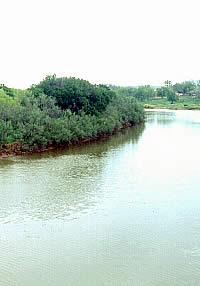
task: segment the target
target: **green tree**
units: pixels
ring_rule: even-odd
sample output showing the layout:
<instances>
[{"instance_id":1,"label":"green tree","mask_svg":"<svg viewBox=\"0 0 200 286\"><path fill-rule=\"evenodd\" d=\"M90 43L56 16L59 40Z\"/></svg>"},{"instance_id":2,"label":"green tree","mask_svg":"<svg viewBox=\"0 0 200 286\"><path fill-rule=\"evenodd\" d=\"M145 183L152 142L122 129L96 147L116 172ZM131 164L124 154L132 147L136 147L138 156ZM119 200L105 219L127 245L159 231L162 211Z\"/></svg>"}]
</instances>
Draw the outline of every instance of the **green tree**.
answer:
<instances>
[{"instance_id":1,"label":"green tree","mask_svg":"<svg viewBox=\"0 0 200 286\"><path fill-rule=\"evenodd\" d=\"M185 81L181 83L175 83L177 84L173 85L173 90L177 93L181 93L185 95L187 94L189 95L193 92L195 91L196 85L193 81Z\"/></svg>"},{"instance_id":2,"label":"green tree","mask_svg":"<svg viewBox=\"0 0 200 286\"><path fill-rule=\"evenodd\" d=\"M126 96L135 97L137 90L137 88L131 87L118 87L120 88L116 88L115 90L118 95L122 96Z\"/></svg>"},{"instance_id":3,"label":"green tree","mask_svg":"<svg viewBox=\"0 0 200 286\"><path fill-rule=\"evenodd\" d=\"M177 102L178 98L175 93L172 89L168 89L167 100L171 102L172 105L176 100Z\"/></svg>"},{"instance_id":4,"label":"green tree","mask_svg":"<svg viewBox=\"0 0 200 286\"><path fill-rule=\"evenodd\" d=\"M155 96L155 92L153 88L148 85L144 86L141 86L136 89L135 94L135 98L140 101L150 100L151 99Z\"/></svg>"},{"instance_id":5,"label":"green tree","mask_svg":"<svg viewBox=\"0 0 200 286\"><path fill-rule=\"evenodd\" d=\"M156 89L156 93L158 97L167 97L169 93L169 88L167 87L161 87Z\"/></svg>"},{"instance_id":6,"label":"green tree","mask_svg":"<svg viewBox=\"0 0 200 286\"><path fill-rule=\"evenodd\" d=\"M135 98L130 96L116 96L106 85L91 85L86 81L78 80L73 78L67 79L61 79L64 83L54 77L47 78L47 82L42 82L41 86L33 86L29 91L25 91L13 89L14 96L9 96L1 87L0 92L0 152L6 148L13 152L19 153L25 150L33 150L59 144L67 144L73 142L78 142L81 140L112 133L124 126L141 122L144 120L144 111L143 106L137 103ZM57 103L57 98L52 91L52 86L57 95L61 94L61 99L63 99L63 91L70 90L69 94L74 100L74 108L79 103L85 101L84 105L77 112L66 109L61 109ZM52 95L43 94L46 87ZM109 95L109 103L103 100ZM87 113L89 107L91 111Z\"/></svg>"},{"instance_id":7,"label":"green tree","mask_svg":"<svg viewBox=\"0 0 200 286\"><path fill-rule=\"evenodd\" d=\"M73 112L78 113L82 110L87 114L91 114L91 115L100 113L104 111L109 103L116 94L107 87L108 86L102 85L94 85L85 80L73 78L73 77L68 78L64 77L62 78L58 78L54 75L47 77L37 85L31 87L31 90L34 96L38 96L43 93L56 99L57 104L63 109L69 109Z\"/></svg>"},{"instance_id":8,"label":"green tree","mask_svg":"<svg viewBox=\"0 0 200 286\"><path fill-rule=\"evenodd\" d=\"M200 80L197 80L196 87L194 92L196 97L198 98L196 99L200 99Z\"/></svg>"}]
</instances>

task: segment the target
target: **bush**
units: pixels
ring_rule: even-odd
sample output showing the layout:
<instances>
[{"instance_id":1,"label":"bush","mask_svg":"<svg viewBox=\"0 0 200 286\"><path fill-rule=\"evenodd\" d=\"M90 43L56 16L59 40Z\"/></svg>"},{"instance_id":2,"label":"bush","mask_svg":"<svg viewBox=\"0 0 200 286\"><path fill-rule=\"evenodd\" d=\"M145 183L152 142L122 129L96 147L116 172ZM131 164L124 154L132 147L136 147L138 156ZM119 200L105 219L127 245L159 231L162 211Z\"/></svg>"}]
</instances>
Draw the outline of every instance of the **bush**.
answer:
<instances>
[{"instance_id":1,"label":"bush","mask_svg":"<svg viewBox=\"0 0 200 286\"><path fill-rule=\"evenodd\" d=\"M107 87L103 85L94 85L85 80L73 78L74 77L68 78L64 77L62 78L58 78L54 75L52 76L48 76L42 81L37 85L32 86L30 90L34 96L38 97L43 93L51 97L55 98L56 102L60 108L64 110L69 109L76 114L83 110L86 114L97 115L105 110L107 106L114 96L114 92Z\"/></svg>"},{"instance_id":2,"label":"bush","mask_svg":"<svg viewBox=\"0 0 200 286\"><path fill-rule=\"evenodd\" d=\"M9 97L4 91L1 91L0 96L0 147L5 146L10 143L14 144L21 143L15 146L21 146L21 150L33 150L45 147L49 144L67 144L71 142L77 142L85 139L112 133L128 123L135 124L144 120L144 111L142 106L138 104L134 98L122 96L113 96L109 103L103 111L96 114L84 112L86 110L80 110L76 113L68 109L64 110L57 106L56 99L41 93L36 97L27 93L20 93L20 96Z\"/></svg>"}]
</instances>

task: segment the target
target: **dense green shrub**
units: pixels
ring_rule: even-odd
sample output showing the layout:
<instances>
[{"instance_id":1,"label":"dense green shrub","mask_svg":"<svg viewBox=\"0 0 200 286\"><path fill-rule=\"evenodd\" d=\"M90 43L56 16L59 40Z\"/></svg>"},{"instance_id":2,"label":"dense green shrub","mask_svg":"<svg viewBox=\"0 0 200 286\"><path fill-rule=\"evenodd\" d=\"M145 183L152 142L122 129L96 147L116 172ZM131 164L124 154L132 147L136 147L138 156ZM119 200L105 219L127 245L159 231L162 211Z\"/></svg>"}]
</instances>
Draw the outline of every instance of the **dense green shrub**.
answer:
<instances>
[{"instance_id":1,"label":"dense green shrub","mask_svg":"<svg viewBox=\"0 0 200 286\"><path fill-rule=\"evenodd\" d=\"M6 94L12 97L13 95L14 97L14 93L12 89L10 88L9 88L3 84L0 84L0 92L2 89L5 93Z\"/></svg>"},{"instance_id":2,"label":"dense green shrub","mask_svg":"<svg viewBox=\"0 0 200 286\"><path fill-rule=\"evenodd\" d=\"M59 107L64 110L69 109L73 112L77 113L82 110L87 114L97 115L105 110L107 106L114 96L114 92L107 87L103 85L94 85L85 80L73 78L74 77L68 78L64 77L62 78L58 78L54 75L52 76L48 76L42 81L37 85L32 86L31 91L33 95L37 97L43 93L56 99L56 101Z\"/></svg>"},{"instance_id":3,"label":"dense green shrub","mask_svg":"<svg viewBox=\"0 0 200 286\"><path fill-rule=\"evenodd\" d=\"M7 95L4 91L1 91L0 96L0 148L5 148L6 145L10 143L20 142L22 150L33 150L45 147L51 144L66 144L111 133L116 130L120 129L124 125L128 123L135 124L144 120L144 112L142 107L138 104L134 98L122 96L113 96L112 98L103 111L96 114L92 112L88 113L84 109L74 112L70 109L62 110L57 104L55 97L49 96L41 93L36 96L34 96L28 92L19 92L19 94L11 97ZM106 87L99 87L103 89Z\"/></svg>"}]
</instances>

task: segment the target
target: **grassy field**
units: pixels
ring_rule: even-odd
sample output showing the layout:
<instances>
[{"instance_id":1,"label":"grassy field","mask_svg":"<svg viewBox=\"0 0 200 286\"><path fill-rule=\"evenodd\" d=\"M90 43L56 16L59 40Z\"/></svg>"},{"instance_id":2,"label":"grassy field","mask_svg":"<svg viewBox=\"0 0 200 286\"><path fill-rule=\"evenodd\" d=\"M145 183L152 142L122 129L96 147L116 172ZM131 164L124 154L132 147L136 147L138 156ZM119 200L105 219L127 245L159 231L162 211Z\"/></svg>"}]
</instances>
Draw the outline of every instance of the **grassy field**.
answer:
<instances>
[{"instance_id":1,"label":"grassy field","mask_svg":"<svg viewBox=\"0 0 200 286\"><path fill-rule=\"evenodd\" d=\"M144 102L144 108L154 109L159 108L163 109L163 108L167 109L182 110L200 110L200 99L194 98L196 97L187 96L183 96L178 98L178 101L177 101L172 104L171 103L171 102L166 99L168 98L153 98L152 100Z\"/></svg>"}]
</instances>

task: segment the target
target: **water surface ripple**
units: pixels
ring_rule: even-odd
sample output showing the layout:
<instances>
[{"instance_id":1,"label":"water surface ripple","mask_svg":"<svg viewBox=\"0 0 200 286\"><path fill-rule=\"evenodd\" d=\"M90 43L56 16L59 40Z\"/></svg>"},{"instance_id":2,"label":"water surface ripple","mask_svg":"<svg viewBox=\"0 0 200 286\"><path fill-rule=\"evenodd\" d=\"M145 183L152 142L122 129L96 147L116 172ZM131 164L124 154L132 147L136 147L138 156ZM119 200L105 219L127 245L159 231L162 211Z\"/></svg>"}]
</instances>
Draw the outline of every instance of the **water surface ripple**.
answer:
<instances>
[{"instance_id":1,"label":"water surface ripple","mask_svg":"<svg viewBox=\"0 0 200 286\"><path fill-rule=\"evenodd\" d=\"M146 123L124 131L105 140L65 150L0 160L0 286L80 286L184 286L198 286L200 278L200 217L199 204L200 194L199 190L200 180L199 173L200 151L200 111L170 111L148 111Z\"/></svg>"}]
</instances>

